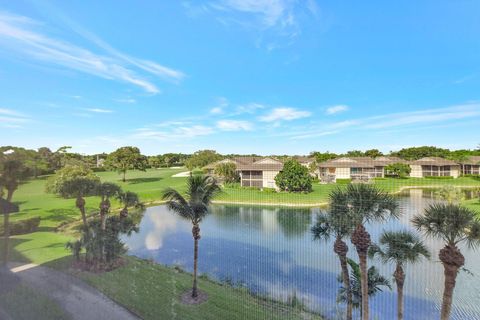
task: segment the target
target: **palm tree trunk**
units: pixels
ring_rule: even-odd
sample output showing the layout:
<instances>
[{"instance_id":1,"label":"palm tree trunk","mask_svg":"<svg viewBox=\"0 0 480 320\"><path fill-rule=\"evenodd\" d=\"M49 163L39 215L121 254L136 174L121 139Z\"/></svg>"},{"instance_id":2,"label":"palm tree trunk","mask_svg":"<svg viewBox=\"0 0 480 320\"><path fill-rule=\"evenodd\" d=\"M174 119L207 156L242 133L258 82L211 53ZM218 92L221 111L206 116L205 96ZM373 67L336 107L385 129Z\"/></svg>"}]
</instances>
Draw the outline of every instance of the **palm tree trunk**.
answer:
<instances>
[{"instance_id":1,"label":"palm tree trunk","mask_svg":"<svg viewBox=\"0 0 480 320\"><path fill-rule=\"evenodd\" d=\"M441 320L448 320L450 317L453 299L453 294L456 283L456 279L458 271L465 263L464 257L458 248L454 245L447 245L440 250L439 257L444 267L444 290L441 311Z\"/></svg>"},{"instance_id":2,"label":"palm tree trunk","mask_svg":"<svg viewBox=\"0 0 480 320\"><path fill-rule=\"evenodd\" d=\"M346 291L347 297L347 309L346 320L352 320L353 307L352 298L352 293L351 289L349 272L348 268L347 259L348 247L346 243L342 239L340 236L337 236L334 245L334 252L338 255L340 262L342 274L342 280Z\"/></svg>"},{"instance_id":3,"label":"palm tree trunk","mask_svg":"<svg viewBox=\"0 0 480 320\"><path fill-rule=\"evenodd\" d=\"M125 182L126 182L126 170L123 171L123 176L122 181Z\"/></svg>"},{"instance_id":4,"label":"palm tree trunk","mask_svg":"<svg viewBox=\"0 0 480 320\"><path fill-rule=\"evenodd\" d=\"M80 211L82 218L84 226L87 227L87 222L85 208L85 200L80 196L78 196L76 201L76 205L77 207Z\"/></svg>"},{"instance_id":5,"label":"palm tree trunk","mask_svg":"<svg viewBox=\"0 0 480 320\"><path fill-rule=\"evenodd\" d=\"M3 265L6 266L7 266L9 258L9 237L10 233L9 218L9 213L4 213L4 250Z\"/></svg>"},{"instance_id":6,"label":"palm tree trunk","mask_svg":"<svg viewBox=\"0 0 480 320\"><path fill-rule=\"evenodd\" d=\"M367 258L367 254L365 253L359 253L359 262L361 274L361 282L362 304L362 320L369 320L369 313L368 290L368 279Z\"/></svg>"},{"instance_id":7,"label":"palm tree trunk","mask_svg":"<svg viewBox=\"0 0 480 320\"><path fill-rule=\"evenodd\" d=\"M200 229L198 225L199 224L194 224L193 229L192 227L192 232L194 240L194 261L193 280L192 293L192 297L195 298L198 296L197 279L198 259L198 241L200 238Z\"/></svg>"},{"instance_id":8,"label":"palm tree trunk","mask_svg":"<svg viewBox=\"0 0 480 320\"><path fill-rule=\"evenodd\" d=\"M369 320L368 288L367 256L368 250L371 244L371 239L370 235L362 224L358 224L352 234L351 239L352 244L354 244L359 257L359 262L361 274L361 289L362 303L361 301L362 309L362 320Z\"/></svg>"},{"instance_id":9,"label":"palm tree trunk","mask_svg":"<svg viewBox=\"0 0 480 320\"><path fill-rule=\"evenodd\" d=\"M394 277L396 282L397 290L397 319L399 320L403 320L404 302L403 292L405 276L403 269L401 265L397 264L397 265L396 269L394 273Z\"/></svg>"},{"instance_id":10,"label":"palm tree trunk","mask_svg":"<svg viewBox=\"0 0 480 320\"><path fill-rule=\"evenodd\" d=\"M347 309L346 320L352 320L353 309L352 296L349 273L348 269L347 258L346 256L339 256L341 266L342 274L342 278L347 295Z\"/></svg>"},{"instance_id":11,"label":"palm tree trunk","mask_svg":"<svg viewBox=\"0 0 480 320\"><path fill-rule=\"evenodd\" d=\"M7 189L7 196L6 200L9 202L11 202L13 197L14 191L16 190L12 189Z\"/></svg>"}]
</instances>

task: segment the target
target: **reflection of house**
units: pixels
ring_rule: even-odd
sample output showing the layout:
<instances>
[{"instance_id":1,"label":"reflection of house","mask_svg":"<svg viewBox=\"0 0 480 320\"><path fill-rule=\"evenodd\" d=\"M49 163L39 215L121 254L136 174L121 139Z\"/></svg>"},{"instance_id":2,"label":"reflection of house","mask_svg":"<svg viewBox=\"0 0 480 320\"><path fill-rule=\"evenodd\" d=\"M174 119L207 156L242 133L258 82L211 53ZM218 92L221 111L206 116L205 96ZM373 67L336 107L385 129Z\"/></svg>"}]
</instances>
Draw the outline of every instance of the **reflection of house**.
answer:
<instances>
[{"instance_id":1,"label":"reflection of house","mask_svg":"<svg viewBox=\"0 0 480 320\"><path fill-rule=\"evenodd\" d=\"M378 177L384 177L385 166L395 163L403 163L406 162L396 157L389 157L384 156L375 158L365 157L345 157L329 160L319 164L321 180L325 182L332 182L338 179L369 180L367 179Z\"/></svg>"},{"instance_id":2,"label":"reflection of house","mask_svg":"<svg viewBox=\"0 0 480 320\"><path fill-rule=\"evenodd\" d=\"M462 174L467 175L479 175L480 173L480 156L470 156L469 158L463 161L460 161L461 171Z\"/></svg>"},{"instance_id":3,"label":"reflection of house","mask_svg":"<svg viewBox=\"0 0 480 320\"><path fill-rule=\"evenodd\" d=\"M283 162L273 158L267 157L238 157L231 159L225 159L209 165L204 168L209 174L213 174L216 166L222 163L233 163L236 165L236 169L239 174L241 181L241 186L246 187L272 188L276 188L275 177L283 168Z\"/></svg>"},{"instance_id":4,"label":"reflection of house","mask_svg":"<svg viewBox=\"0 0 480 320\"><path fill-rule=\"evenodd\" d=\"M460 175L460 165L456 162L438 157L426 157L421 159L410 162L411 171L410 176L419 178L424 177L449 176L456 178Z\"/></svg>"}]
</instances>

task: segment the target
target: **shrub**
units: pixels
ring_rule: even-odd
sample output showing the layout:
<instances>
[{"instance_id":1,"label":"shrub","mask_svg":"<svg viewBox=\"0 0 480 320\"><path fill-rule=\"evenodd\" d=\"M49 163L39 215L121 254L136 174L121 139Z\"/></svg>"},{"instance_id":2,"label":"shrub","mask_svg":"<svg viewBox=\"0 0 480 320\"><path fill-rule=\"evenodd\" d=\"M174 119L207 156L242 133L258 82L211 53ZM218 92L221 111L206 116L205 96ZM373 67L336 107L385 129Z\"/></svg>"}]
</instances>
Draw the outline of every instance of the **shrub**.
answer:
<instances>
[{"instance_id":1,"label":"shrub","mask_svg":"<svg viewBox=\"0 0 480 320\"><path fill-rule=\"evenodd\" d=\"M294 160L289 160L285 162L285 163L282 171L276 175L275 180L276 184L282 191L295 192L312 192L312 178L307 167L301 165L298 161Z\"/></svg>"},{"instance_id":2,"label":"shrub","mask_svg":"<svg viewBox=\"0 0 480 320\"><path fill-rule=\"evenodd\" d=\"M34 217L22 220L14 221L10 222L10 235L19 235L31 233L35 232L37 230L40 223L41 219L38 215ZM0 233L2 236L4 231L3 229L3 225L1 225L0 228Z\"/></svg>"},{"instance_id":3,"label":"shrub","mask_svg":"<svg viewBox=\"0 0 480 320\"><path fill-rule=\"evenodd\" d=\"M214 170L214 173L222 179L226 183L231 183L239 181L239 175L237 171L236 170L236 166L235 164L231 162L226 162L228 163L221 163L216 166Z\"/></svg>"},{"instance_id":4,"label":"shrub","mask_svg":"<svg viewBox=\"0 0 480 320\"><path fill-rule=\"evenodd\" d=\"M411 167L407 164L401 163L392 163L394 164L387 165L385 168L386 175L390 177L400 178L404 178L410 175L411 171Z\"/></svg>"}]
</instances>

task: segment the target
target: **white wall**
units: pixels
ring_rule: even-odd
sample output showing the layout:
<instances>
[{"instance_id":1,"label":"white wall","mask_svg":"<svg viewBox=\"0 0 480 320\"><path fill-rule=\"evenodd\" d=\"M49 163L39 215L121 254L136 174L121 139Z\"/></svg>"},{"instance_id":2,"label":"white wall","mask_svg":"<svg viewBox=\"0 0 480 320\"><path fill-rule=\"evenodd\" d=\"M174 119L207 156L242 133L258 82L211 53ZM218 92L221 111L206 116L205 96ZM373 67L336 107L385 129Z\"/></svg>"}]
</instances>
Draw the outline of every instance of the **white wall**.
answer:
<instances>
[{"instance_id":1,"label":"white wall","mask_svg":"<svg viewBox=\"0 0 480 320\"><path fill-rule=\"evenodd\" d=\"M350 172L350 168L336 168L335 173L335 178L338 179L350 179L351 177Z\"/></svg>"},{"instance_id":2,"label":"white wall","mask_svg":"<svg viewBox=\"0 0 480 320\"><path fill-rule=\"evenodd\" d=\"M422 170L422 169L421 165L410 165L411 169L410 177L414 177L419 178L423 177Z\"/></svg>"},{"instance_id":3,"label":"white wall","mask_svg":"<svg viewBox=\"0 0 480 320\"><path fill-rule=\"evenodd\" d=\"M263 171L263 187L268 188L277 188L275 181L275 176L280 172L278 171Z\"/></svg>"}]
</instances>

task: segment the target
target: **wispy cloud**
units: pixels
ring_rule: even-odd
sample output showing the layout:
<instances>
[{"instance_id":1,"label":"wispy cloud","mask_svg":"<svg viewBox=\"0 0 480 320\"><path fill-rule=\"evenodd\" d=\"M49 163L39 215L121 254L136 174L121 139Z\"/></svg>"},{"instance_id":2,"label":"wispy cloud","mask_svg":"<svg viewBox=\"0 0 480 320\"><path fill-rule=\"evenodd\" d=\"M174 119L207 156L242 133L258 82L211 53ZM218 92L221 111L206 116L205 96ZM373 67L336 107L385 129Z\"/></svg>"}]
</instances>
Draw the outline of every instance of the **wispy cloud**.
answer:
<instances>
[{"instance_id":1,"label":"wispy cloud","mask_svg":"<svg viewBox=\"0 0 480 320\"><path fill-rule=\"evenodd\" d=\"M0 108L0 126L6 128L22 128L24 124L25 124L31 121L32 120L22 113L16 111L11 109L4 108Z\"/></svg>"},{"instance_id":2,"label":"wispy cloud","mask_svg":"<svg viewBox=\"0 0 480 320\"><path fill-rule=\"evenodd\" d=\"M304 111L295 109L295 108L286 107L282 107L280 108L276 108L274 109L269 113L263 116L259 117L259 120L263 122L273 122L285 120L288 121L303 118L308 117L312 114L308 111Z\"/></svg>"},{"instance_id":3,"label":"wispy cloud","mask_svg":"<svg viewBox=\"0 0 480 320\"><path fill-rule=\"evenodd\" d=\"M246 121L236 120L221 120L217 122L217 128L223 131L248 131L252 130L253 126L250 122Z\"/></svg>"},{"instance_id":4,"label":"wispy cloud","mask_svg":"<svg viewBox=\"0 0 480 320\"><path fill-rule=\"evenodd\" d=\"M168 68L151 61L131 57L116 50L100 39L83 30L82 35L104 50L106 54L98 54L81 47L62 40L55 39L37 30L42 26L37 22L27 17L14 15L0 11L0 42L2 46L40 61L61 66L107 79L125 82L139 87L152 95L160 92L156 85L144 77L138 75L136 71L142 70L154 75L175 81L181 80L184 76L182 72Z\"/></svg>"},{"instance_id":5,"label":"wispy cloud","mask_svg":"<svg viewBox=\"0 0 480 320\"><path fill-rule=\"evenodd\" d=\"M298 36L301 32L301 26L300 19L309 16L314 18L318 16L319 9L315 1L311 0L304 1L286 0L216 0L210 2L206 5L198 5L191 1L185 1L181 3L190 16L195 17L204 14L210 14L215 15L217 20L223 24L228 25L234 24L252 30L258 35L260 30L262 34L257 40L257 44L260 43L270 50L274 49L280 46L291 44L291 40ZM266 33L268 33L284 39L288 37L289 41L276 41L272 39L265 40Z\"/></svg>"},{"instance_id":6,"label":"wispy cloud","mask_svg":"<svg viewBox=\"0 0 480 320\"><path fill-rule=\"evenodd\" d=\"M108 109L96 108L85 108L84 110L89 112L96 113L105 113L103 114L109 113L113 113L113 110Z\"/></svg>"},{"instance_id":7,"label":"wispy cloud","mask_svg":"<svg viewBox=\"0 0 480 320\"><path fill-rule=\"evenodd\" d=\"M234 115L244 114L244 113L248 114L252 114L257 112L259 110L267 108L263 105L258 103L247 103L249 104L241 105L237 106L235 110Z\"/></svg>"},{"instance_id":8,"label":"wispy cloud","mask_svg":"<svg viewBox=\"0 0 480 320\"><path fill-rule=\"evenodd\" d=\"M218 100L217 106L216 106L209 110L211 114L220 114L224 113L226 107L227 108L229 104L229 103L227 99L223 97L219 97Z\"/></svg>"},{"instance_id":9,"label":"wispy cloud","mask_svg":"<svg viewBox=\"0 0 480 320\"><path fill-rule=\"evenodd\" d=\"M327 108L325 112L327 115L331 115L347 111L350 108L346 105L334 105L336 106L331 106Z\"/></svg>"},{"instance_id":10,"label":"wispy cloud","mask_svg":"<svg viewBox=\"0 0 480 320\"><path fill-rule=\"evenodd\" d=\"M137 102L136 99L130 98L125 98L123 99L116 99L115 101L122 103L131 104L135 104Z\"/></svg>"},{"instance_id":11,"label":"wispy cloud","mask_svg":"<svg viewBox=\"0 0 480 320\"><path fill-rule=\"evenodd\" d=\"M143 128L137 129L135 133L132 136L132 138L141 139L166 140L175 139L180 139L193 138L201 136L206 136L215 133L213 128L201 125L194 125L192 126L187 126L166 128L163 130L157 130L150 128Z\"/></svg>"}]
</instances>

